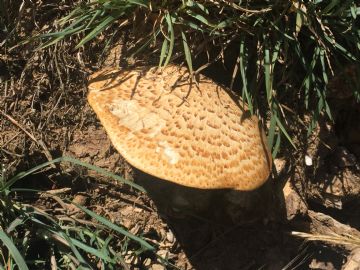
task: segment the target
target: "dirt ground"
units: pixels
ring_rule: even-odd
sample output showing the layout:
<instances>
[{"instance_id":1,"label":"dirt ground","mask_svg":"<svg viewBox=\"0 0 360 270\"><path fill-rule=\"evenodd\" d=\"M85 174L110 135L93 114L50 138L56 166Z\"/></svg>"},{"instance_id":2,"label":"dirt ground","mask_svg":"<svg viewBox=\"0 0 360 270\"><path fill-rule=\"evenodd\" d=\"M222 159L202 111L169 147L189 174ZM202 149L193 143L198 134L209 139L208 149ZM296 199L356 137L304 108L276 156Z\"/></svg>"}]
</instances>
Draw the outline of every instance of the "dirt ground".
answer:
<instances>
[{"instance_id":1,"label":"dirt ground","mask_svg":"<svg viewBox=\"0 0 360 270\"><path fill-rule=\"evenodd\" d=\"M276 171L269 183L274 194L270 201L259 200L255 211L242 217L236 224L200 217L187 212L170 214L153 198L86 169L72 165L55 166L28 178L20 185L48 191L59 191L59 195L75 200L93 211L126 228L134 234L141 233L142 237L159 247L157 254L166 258L180 269L214 270L249 269L342 269L351 270L360 269L360 246L332 244L318 241L307 241L291 232L298 231L322 235L338 234L346 238L348 234L360 238L360 105L355 103L350 90L353 85L344 83L344 78L352 78L354 67L348 67L331 79L329 101L333 107L334 123L322 117L313 135L307 138L305 125L311 120L306 114L300 116L301 120L290 116L290 130L296 144L297 151L285 145L275 162ZM79 50L72 49L79 39L75 37L39 51L34 43L19 44L18 40L53 27L49 22L63 15L72 5L66 2L54 3L26 3L22 6L16 0L14 4L20 11L13 26L18 34L1 32L0 41L3 45L0 49L0 160L9 176L60 156L70 156L131 179L139 177L112 146L104 130L86 101L88 75L102 67L116 65L121 48L122 36L114 38L113 50L104 51L106 33ZM165 269L152 255L144 254L137 258L129 254L125 260L131 269ZM25 197L24 200L53 213L55 217L59 214L59 203L49 198ZM209 69L208 74L215 74Z\"/></svg>"}]
</instances>

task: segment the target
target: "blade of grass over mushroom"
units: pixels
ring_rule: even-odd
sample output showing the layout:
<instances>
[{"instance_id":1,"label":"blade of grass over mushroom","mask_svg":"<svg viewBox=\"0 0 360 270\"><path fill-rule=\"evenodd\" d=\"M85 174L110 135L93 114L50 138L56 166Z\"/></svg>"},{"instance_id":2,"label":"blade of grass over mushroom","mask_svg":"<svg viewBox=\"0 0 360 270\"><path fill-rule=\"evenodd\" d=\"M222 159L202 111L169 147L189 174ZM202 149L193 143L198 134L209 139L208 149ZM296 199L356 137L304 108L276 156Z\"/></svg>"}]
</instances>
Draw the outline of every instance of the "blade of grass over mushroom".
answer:
<instances>
[{"instance_id":1,"label":"blade of grass over mushroom","mask_svg":"<svg viewBox=\"0 0 360 270\"><path fill-rule=\"evenodd\" d=\"M85 163L73 158L64 156L65 157L60 157L55 159L51 161L46 162L35 167L27 171L19 173L13 177L0 188L0 191L3 191L7 189L19 180L25 177L46 167L52 164L62 162L69 162L78 165L82 166L95 171L103 175L114 179L130 186L140 191L145 192L144 188L136 184L121 177L96 166Z\"/></svg>"},{"instance_id":2,"label":"blade of grass over mushroom","mask_svg":"<svg viewBox=\"0 0 360 270\"><path fill-rule=\"evenodd\" d=\"M159 67L161 67L166 56L167 56L168 50L168 46L169 42L167 38L165 36L164 38L161 50L159 63Z\"/></svg>"},{"instance_id":3,"label":"blade of grass over mushroom","mask_svg":"<svg viewBox=\"0 0 360 270\"><path fill-rule=\"evenodd\" d=\"M165 16L165 17L167 24L168 30L168 34L170 34L170 42L167 51L167 55L163 66L166 66L170 61L172 54L174 48L175 36L173 25L172 19L173 20L172 16L168 13Z\"/></svg>"},{"instance_id":4,"label":"blade of grass over mushroom","mask_svg":"<svg viewBox=\"0 0 360 270\"><path fill-rule=\"evenodd\" d=\"M134 235L122 228L112 223L108 220L87 209L86 208L75 203L73 203L74 205L90 216L95 219L99 222L105 225L109 228L141 244L145 249L150 250L154 250L155 248L139 237L138 237Z\"/></svg>"},{"instance_id":5,"label":"blade of grass over mushroom","mask_svg":"<svg viewBox=\"0 0 360 270\"><path fill-rule=\"evenodd\" d=\"M0 239L3 244L8 248L9 252L20 270L27 270L29 269L25 261L25 260L18 250L13 242L10 238L4 231L0 230Z\"/></svg>"},{"instance_id":6,"label":"blade of grass over mushroom","mask_svg":"<svg viewBox=\"0 0 360 270\"><path fill-rule=\"evenodd\" d=\"M242 94L243 92L242 98L244 102L245 100L252 115L254 113L252 101L252 97L248 90L247 75L246 77L248 59L248 55L246 51L245 42L244 37L242 37L239 48L239 59L240 71L242 82Z\"/></svg>"},{"instance_id":7,"label":"blade of grass over mushroom","mask_svg":"<svg viewBox=\"0 0 360 270\"><path fill-rule=\"evenodd\" d=\"M186 60L189 70L190 74L194 73L193 72L193 68L192 63L191 53L187 40L185 33L182 30L181 32L182 38L184 50Z\"/></svg>"}]
</instances>

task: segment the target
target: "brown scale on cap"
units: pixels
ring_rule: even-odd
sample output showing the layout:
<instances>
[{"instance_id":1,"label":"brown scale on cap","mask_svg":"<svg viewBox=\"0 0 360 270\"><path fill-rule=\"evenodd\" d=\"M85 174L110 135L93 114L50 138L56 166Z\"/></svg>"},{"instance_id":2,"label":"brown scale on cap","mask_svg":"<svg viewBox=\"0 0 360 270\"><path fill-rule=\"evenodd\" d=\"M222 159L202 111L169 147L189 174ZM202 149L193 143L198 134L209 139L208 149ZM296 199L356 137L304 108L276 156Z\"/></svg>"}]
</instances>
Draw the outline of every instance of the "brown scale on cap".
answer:
<instances>
[{"instance_id":1,"label":"brown scale on cap","mask_svg":"<svg viewBox=\"0 0 360 270\"><path fill-rule=\"evenodd\" d=\"M244 117L244 109L232 99L226 90L207 78L201 75L197 78L197 83L190 81L187 69L173 65L169 65L162 71L146 68L127 70L106 70L95 73L90 79L88 100L107 132L114 146L131 165L153 176L185 186L206 189L217 189L230 188L238 190L252 190L262 185L268 178L271 168L271 157L266 145L264 133L256 116Z\"/></svg>"}]
</instances>

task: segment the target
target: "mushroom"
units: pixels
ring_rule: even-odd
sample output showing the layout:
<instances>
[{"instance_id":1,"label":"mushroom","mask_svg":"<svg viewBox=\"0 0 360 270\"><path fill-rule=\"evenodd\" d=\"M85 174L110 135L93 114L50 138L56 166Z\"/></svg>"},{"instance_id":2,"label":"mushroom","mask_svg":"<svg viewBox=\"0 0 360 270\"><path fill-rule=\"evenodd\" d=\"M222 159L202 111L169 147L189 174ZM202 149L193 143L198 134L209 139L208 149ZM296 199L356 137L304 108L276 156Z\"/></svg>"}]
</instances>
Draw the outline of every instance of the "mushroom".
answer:
<instances>
[{"instance_id":1,"label":"mushroom","mask_svg":"<svg viewBox=\"0 0 360 270\"><path fill-rule=\"evenodd\" d=\"M146 68L115 70L108 69L96 73L90 77L88 101L100 120L115 147L120 153L131 165L144 172L159 178L184 186L202 189L232 189L244 191L253 190L261 186L267 179L271 170L271 157L266 142L264 132L260 125L257 117L248 115L244 106L234 100L229 92L205 76L199 75L196 82L191 80L186 68L173 65L168 65L165 69Z\"/></svg>"},{"instance_id":2,"label":"mushroom","mask_svg":"<svg viewBox=\"0 0 360 270\"><path fill-rule=\"evenodd\" d=\"M118 70L106 69L93 74L90 79L88 101L100 120L115 147L131 165L146 174L162 180L151 180L140 183L149 191L152 187L154 197L163 197L175 190L175 194L166 199L165 204L176 205L176 208L201 209L208 208L208 198L212 196L218 204L219 199L218 190L231 190L226 201L239 201L238 194L257 189L265 183L270 174L272 163L264 132L256 116L251 116L243 104L235 101L231 93L201 74L193 81L186 68L168 64L166 68L161 69L145 67ZM213 196L203 190L213 190ZM191 205L189 198L196 201ZM176 186L168 191L170 185ZM161 182L163 186L159 186L157 182Z\"/></svg>"}]
</instances>

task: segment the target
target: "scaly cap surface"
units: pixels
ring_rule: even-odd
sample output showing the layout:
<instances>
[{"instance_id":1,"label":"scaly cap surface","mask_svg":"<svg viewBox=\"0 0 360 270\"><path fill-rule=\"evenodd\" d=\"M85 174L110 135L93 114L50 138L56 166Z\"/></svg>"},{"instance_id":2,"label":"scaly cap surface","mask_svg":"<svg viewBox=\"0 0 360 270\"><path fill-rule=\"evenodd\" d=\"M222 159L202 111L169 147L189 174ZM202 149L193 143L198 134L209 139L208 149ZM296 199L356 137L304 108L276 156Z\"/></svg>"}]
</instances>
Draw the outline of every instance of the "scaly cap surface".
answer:
<instances>
[{"instance_id":1,"label":"scaly cap surface","mask_svg":"<svg viewBox=\"0 0 360 270\"><path fill-rule=\"evenodd\" d=\"M233 100L226 90L209 79L200 74L197 84L189 79L187 69L173 65L169 65L162 71L146 68L127 70L106 70L95 73L90 79L88 101L103 125L115 147L128 162L135 167L153 176L179 184L191 187L206 189L213 189L232 188L238 190L252 190L263 184L268 178L271 168L271 157L266 144L264 133L256 116L245 117L243 108Z\"/></svg>"}]
</instances>

